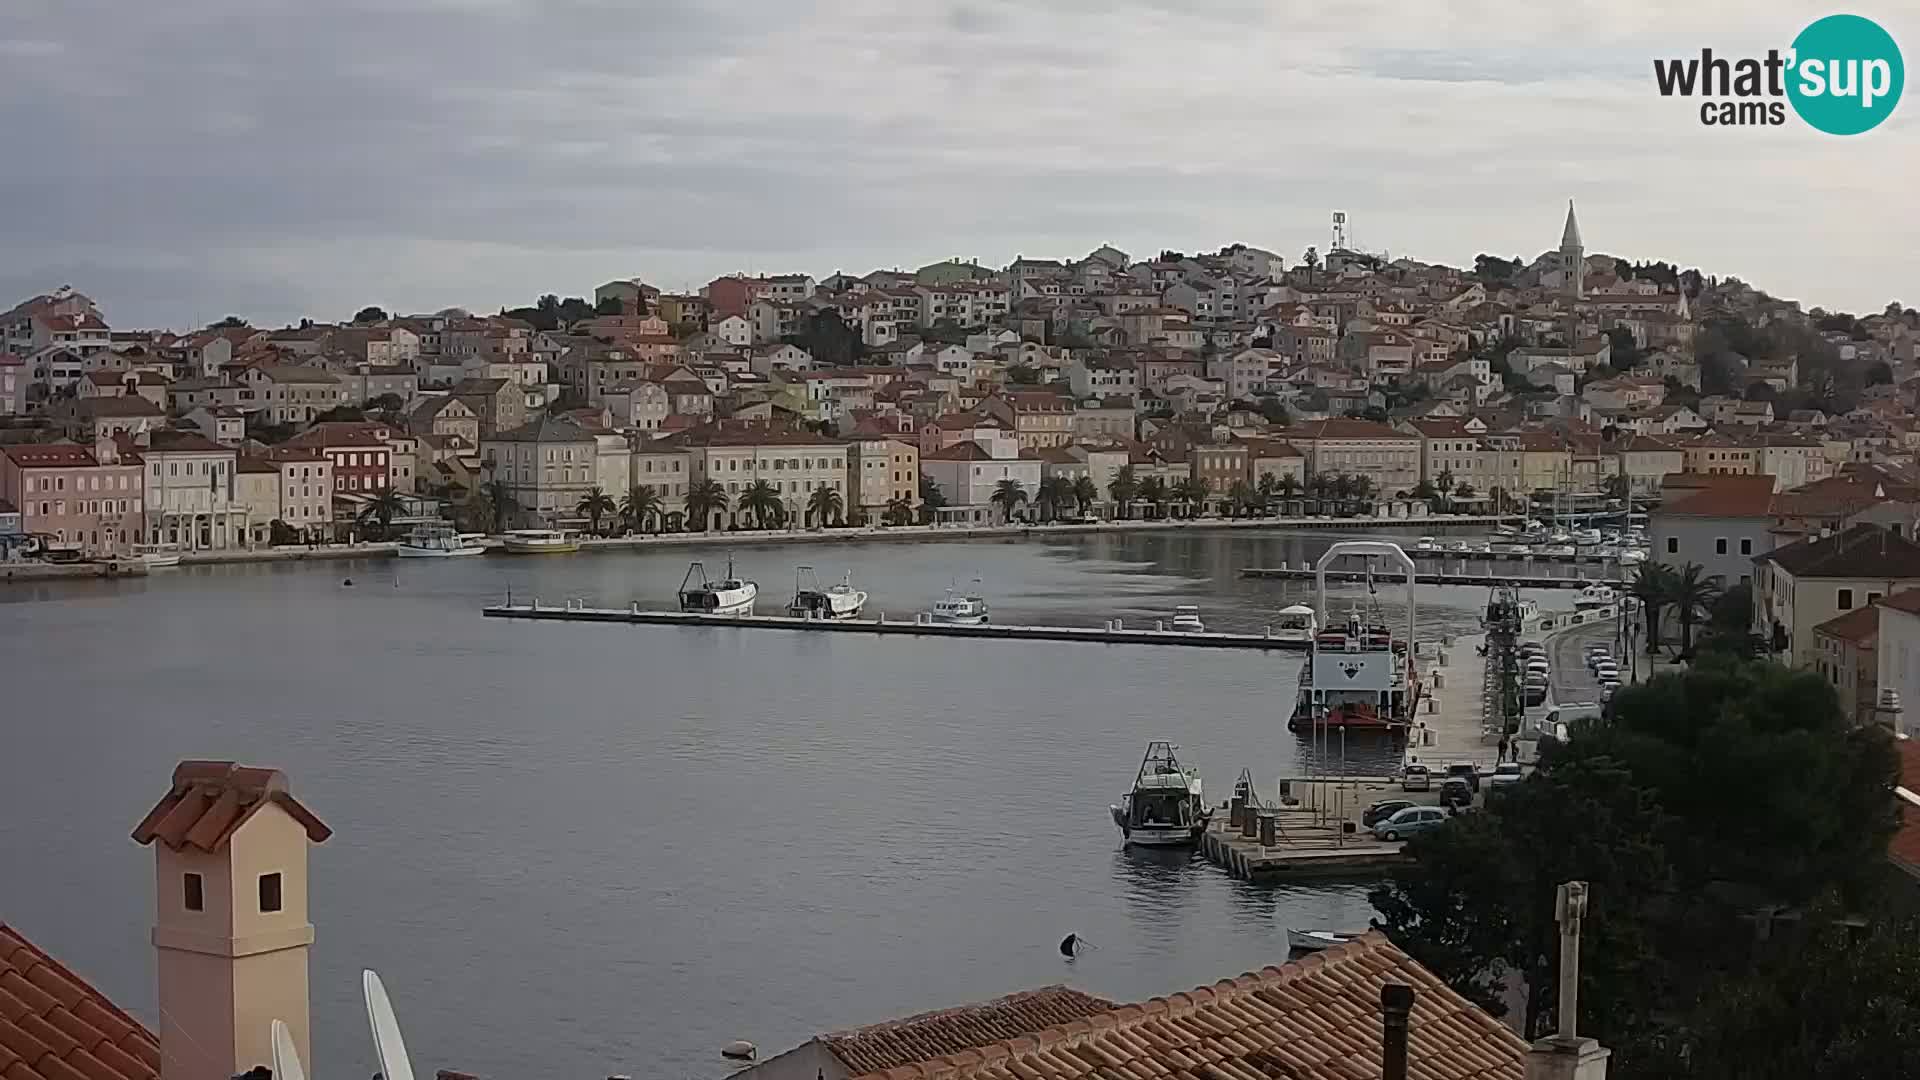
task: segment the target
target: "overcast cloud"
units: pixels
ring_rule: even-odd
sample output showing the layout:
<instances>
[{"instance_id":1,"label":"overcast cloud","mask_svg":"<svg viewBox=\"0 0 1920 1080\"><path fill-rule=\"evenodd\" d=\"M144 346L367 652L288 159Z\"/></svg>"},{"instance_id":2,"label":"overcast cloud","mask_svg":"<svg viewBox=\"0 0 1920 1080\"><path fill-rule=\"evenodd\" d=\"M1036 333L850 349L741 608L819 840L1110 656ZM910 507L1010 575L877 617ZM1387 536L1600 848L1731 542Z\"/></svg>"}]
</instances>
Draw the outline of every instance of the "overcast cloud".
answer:
<instances>
[{"instance_id":1,"label":"overcast cloud","mask_svg":"<svg viewBox=\"0 0 1920 1080\"><path fill-rule=\"evenodd\" d=\"M0 303L68 282L96 297L116 325L194 325L234 312L264 323L345 317L367 302L411 312L458 304L485 311L632 275L674 290L732 271L858 272L952 257L1075 256L1107 241L1137 254L1245 241L1295 257L1310 243L1326 249L1329 212L1344 208L1364 247L1464 265L1480 250L1529 258L1557 242L1566 198L1576 198L1589 250L1698 265L1816 305L1875 310L1893 298L1920 305L1920 227L1912 210L1920 163L1920 103L1909 101L1874 133L1844 140L1800 125L1727 131L1701 127L1692 104L1657 97L1651 58L1781 47L1828 7L1782 0L1676 6L1658 0L1303 3L1292 0L964 0L930 3L583 0L6 0L0 7L0 194L9 212L0 246ZM1920 23L1869 10L1916 54Z\"/></svg>"}]
</instances>

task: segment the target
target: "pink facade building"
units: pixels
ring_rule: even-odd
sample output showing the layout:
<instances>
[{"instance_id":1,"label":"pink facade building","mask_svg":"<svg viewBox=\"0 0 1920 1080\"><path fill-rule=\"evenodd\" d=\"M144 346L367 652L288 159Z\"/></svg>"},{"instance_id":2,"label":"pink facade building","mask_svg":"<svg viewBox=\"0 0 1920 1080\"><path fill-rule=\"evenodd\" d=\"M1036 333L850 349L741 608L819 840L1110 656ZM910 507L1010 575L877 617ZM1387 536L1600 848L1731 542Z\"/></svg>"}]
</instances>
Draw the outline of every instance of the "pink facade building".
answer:
<instances>
[{"instance_id":1,"label":"pink facade building","mask_svg":"<svg viewBox=\"0 0 1920 1080\"><path fill-rule=\"evenodd\" d=\"M9 445L0 454L0 500L11 504L19 510L23 533L41 535L58 546L77 547L89 555L126 555L141 540L144 523L143 469L138 461L123 462L111 441L102 441L96 449L70 444Z\"/></svg>"}]
</instances>

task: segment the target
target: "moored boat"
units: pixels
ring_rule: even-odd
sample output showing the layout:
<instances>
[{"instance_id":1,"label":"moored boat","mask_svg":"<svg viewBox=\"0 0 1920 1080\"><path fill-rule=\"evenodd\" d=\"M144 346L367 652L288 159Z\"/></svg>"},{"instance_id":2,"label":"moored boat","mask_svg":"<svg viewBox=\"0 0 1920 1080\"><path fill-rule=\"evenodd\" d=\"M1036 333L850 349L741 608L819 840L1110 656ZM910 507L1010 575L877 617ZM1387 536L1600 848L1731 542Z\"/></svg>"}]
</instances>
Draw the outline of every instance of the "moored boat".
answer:
<instances>
[{"instance_id":1,"label":"moored boat","mask_svg":"<svg viewBox=\"0 0 1920 1080\"><path fill-rule=\"evenodd\" d=\"M1273 637L1290 641L1311 642L1318 631L1317 615L1311 606L1304 604L1295 604L1282 609L1277 615L1273 631Z\"/></svg>"},{"instance_id":2,"label":"moored boat","mask_svg":"<svg viewBox=\"0 0 1920 1080\"><path fill-rule=\"evenodd\" d=\"M1582 588L1577 594L1574 601L1575 607L1579 609L1589 609L1614 605L1618 600L1618 593L1610 586L1602 584L1594 584Z\"/></svg>"},{"instance_id":3,"label":"moored boat","mask_svg":"<svg viewBox=\"0 0 1920 1080\"><path fill-rule=\"evenodd\" d=\"M1331 931L1299 930L1288 927L1286 934L1289 949L1294 952L1312 953L1348 942L1360 936L1365 931Z\"/></svg>"},{"instance_id":4,"label":"moored boat","mask_svg":"<svg viewBox=\"0 0 1920 1080\"><path fill-rule=\"evenodd\" d=\"M929 615L932 621L958 625L979 625L989 622L989 607L980 593L980 579L976 578L967 593L963 595L954 587L949 587L944 597L932 606Z\"/></svg>"},{"instance_id":5,"label":"moored boat","mask_svg":"<svg viewBox=\"0 0 1920 1080\"><path fill-rule=\"evenodd\" d=\"M157 545L143 545L134 545L132 550L136 559L149 569L177 567L181 561L181 552L176 548Z\"/></svg>"},{"instance_id":6,"label":"moored boat","mask_svg":"<svg viewBox=\"0 0 1920 1080\"><path fill-rule=\"evenodd\" d=\"M424 524L415 527L396 546L397 556L404 558L438 558L476 556L485 553L485 547L464 537L448 525Z\"/></svg>"},{"instance_id":7,"label":"moored boat","mask_svg":"<svg viewBox=\"0 0 1920 1080\"><path fill-rule=\"evenodd\" d=\"M1206 830L1211 812L1204 800L1201 780L1196 770L1182 766L1175 756L1173 743L1163 740L1150 741L1131 790L1109 809L1127 844L1157 847L1183 846L1195 843Z\"/></svg>"},{"instance_id":8,"label":"moored boat","mask_svg":"<svg viewBox=\"0 0 1920 1080\"><path fill-rule=\"evenodd\" d=\"M757 595L757 583L737 577L730 557L725 578L714 580L708 577L702 562L694 560L683 579L679 592L681 610L685 612L724 616L751 616Z\"/></svg>"},{"instance_id":9,"label":"moored boat","mask_svg":"<svg viewBox=\"0 0 1920 1080\"><path fill-rule=\"evenodd\" d=\"M581 547L578 535L569 531L553 529L523 529L510 531L504 534L502 544L504 551L514 554L549 554L577 552Z\"/></svg>"},{"instance_id":10,"label":"moored boat","mask_svg":"<svg viewBox=\"0 0 1920 1080\"><path fill-rule=\"evenodd\" d=\"M795 594L787 609L789 614L798 618L831 619L852 619L860 614L869 596L866 592L853 587L849 571L840 583L823 589L819 585L812 566L797 567Z\"/></svg>"},{"instance_id":11,"label":"moored boat","mask_svg":"<svg viewBox=\"0 0 1920 1080\"><path fill-rule=\"evenodd\" d=\"M1181 605L1175 608L1170 623L1170 629L1176 632L1200 633L1206 631L1197 606Z\"/></svg>"}]
</instances>

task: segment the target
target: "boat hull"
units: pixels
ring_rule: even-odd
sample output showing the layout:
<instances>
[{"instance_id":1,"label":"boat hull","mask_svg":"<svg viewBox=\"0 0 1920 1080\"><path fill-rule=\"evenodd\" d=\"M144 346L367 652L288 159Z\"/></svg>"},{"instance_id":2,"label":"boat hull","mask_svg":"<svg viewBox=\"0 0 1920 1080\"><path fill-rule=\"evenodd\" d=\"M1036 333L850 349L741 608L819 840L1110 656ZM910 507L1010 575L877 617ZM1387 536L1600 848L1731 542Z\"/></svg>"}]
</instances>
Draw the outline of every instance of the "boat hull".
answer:
<instances>
[{"instance_id":1,"label":"boat hull","mask_svg":"<svg viewBox=\"0 0 1920 1080\"><path fill-rule=\"evenodd\" d=\"M971 615L948 615L934 612L930 617L933 622L954 625L983 625L989 621L988 615L984 613Z\"/></svg>"},{"instance_id":2,"label":"boat hull","mask_svg":"<svg viewBox=\"0 0 1920 1080\"><path fill-rule=\"evenodd\" d=\"M1137 827L1123 831L1123 839L1128 846L1162 848L1190 847L1197 844L1205 830L1204 824L1190 827Z\"/></svg>"},{"instance_id":3,"label":"boat hull","mask_svg":"<svg viewBox=\"0 0 1920 1080\"><path fill-rule=\"evenodd\" d=\"M399 558L446 558L478 556L484 554L486 549L478 546L451 548L424 548L402 544L395 550Z\"/></svg>"},{"instance_id":4,"label":"boat hull","mask_svg":"<svg viewBox=\"0 0 1920 1080\"><path fill-rule=\"evenodd\" d=\"M565 554L576 553L581 549L578 542L563 542L551 544L531 544L507 541L503 545L503 550L511 554L531 555L548 554Z\"/></svg>"},{"instance_id":5,"label":"boat hull","mask_svg":"<svg viewBox=\"0 0 1920 1080\"><path fill-rule=\"evenodd\" d=\"M179 567L182 557L178 554L167 554L165 555L141 555L138 560L149 570Z\"/></svg>"}]
</instances>

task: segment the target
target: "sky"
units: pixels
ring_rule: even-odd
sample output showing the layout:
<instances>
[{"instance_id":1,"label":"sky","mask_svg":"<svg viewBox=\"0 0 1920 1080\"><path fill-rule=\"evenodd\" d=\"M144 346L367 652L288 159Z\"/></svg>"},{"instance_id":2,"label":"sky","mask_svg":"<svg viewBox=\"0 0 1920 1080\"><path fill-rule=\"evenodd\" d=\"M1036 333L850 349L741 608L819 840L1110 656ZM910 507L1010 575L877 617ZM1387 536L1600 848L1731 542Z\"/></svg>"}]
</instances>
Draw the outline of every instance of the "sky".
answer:
<instances>
[{"instance_id":1,"label":"sky","mask_svg":"<svg viewBox=\"0 0 1920 1080\"><path fill-rule=\"evenodd\" d=\"M458 305L485 312L632 276L677 291L729 272L860 272L962 257L1001 267L1016 256L1070 258L1109 242L1137 256L1247 242L1297 259L1309 244L1328 249L1330 213L1344 209L1360 246L1464 266L1480 251L1529 259L1557 244L1568 198L1576 200L1588 251L1677 262L1829 309L1876 311L1892 299L1920 305L1920 100L1907 100L1874 132L1841 139L1801 125L1722 129L1701 126L1695 102L1658 97L1653 58L1765 53L1832 8L1788 0L1440 0L1045 0L782 0L3 0L0 16L0 305L68 283L96 298L113 325L185 328L237 313L261 325L346 318L367 303L406 313ZM1920 60L1920 8L1862 7Z\"/></svg>"}]
</instances>

